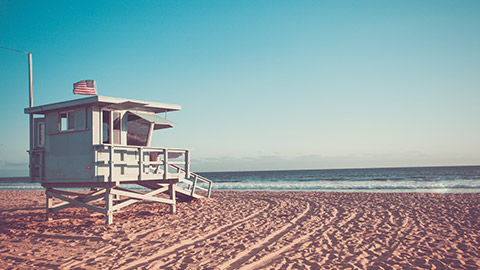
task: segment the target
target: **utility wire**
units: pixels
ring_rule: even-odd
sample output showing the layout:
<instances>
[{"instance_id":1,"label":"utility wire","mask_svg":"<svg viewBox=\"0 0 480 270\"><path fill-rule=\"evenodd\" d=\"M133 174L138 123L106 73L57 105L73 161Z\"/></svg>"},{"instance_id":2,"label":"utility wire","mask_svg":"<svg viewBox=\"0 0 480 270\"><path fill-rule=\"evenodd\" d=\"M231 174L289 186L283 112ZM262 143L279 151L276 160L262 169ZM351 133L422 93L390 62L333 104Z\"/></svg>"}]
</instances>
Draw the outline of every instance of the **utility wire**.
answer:
<instances>
[{"instance_id":1,"label":"utility wire","mask_svg":"<svg viewBox=\"0 0 480 270\"><path fill-rule=\"evenodd\" d=\"M28 52L17 50L13 49L0 46L0 48L4 49L9 50L20 53L28 54Z\"/></svg>"}]
</instances>

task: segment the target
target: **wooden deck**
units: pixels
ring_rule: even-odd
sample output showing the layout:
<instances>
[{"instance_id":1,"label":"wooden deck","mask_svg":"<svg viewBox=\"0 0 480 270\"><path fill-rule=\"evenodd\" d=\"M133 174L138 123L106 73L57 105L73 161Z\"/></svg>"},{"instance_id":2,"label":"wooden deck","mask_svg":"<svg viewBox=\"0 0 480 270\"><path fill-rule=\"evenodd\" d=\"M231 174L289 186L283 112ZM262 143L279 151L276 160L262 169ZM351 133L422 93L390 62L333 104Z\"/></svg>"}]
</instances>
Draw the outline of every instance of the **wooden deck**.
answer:
<instances>
[{"instance_id":1,"label":"wooden deck","mask_svg":"<svg viewBox=\"0 0 480 270\"><path fill-rule=\"evenodd\" d=\"M189 150L183 149L174 149L126 146L95 145L95 160L92 181L42 182L42 186L46 188L46 219L51 221L53 212L70 207L83 207L96 212L104 214L106 219L106 224L111 224L113 220L113 212L137 202L144 200L165 203L170 205L172 214L176 211L176 204L177 198L184 200L191 200L205 197L211 198L212 181L195 173L190 172ZM92 190L88 193L66 190L73 188L88 188ZM133 185L139 186L150 191L141 191L129 187ZM59 204L53 205L53 197L62 200ZM159 196L161 194L167 194L167 198Z\"/></svg>"}]
</instances>

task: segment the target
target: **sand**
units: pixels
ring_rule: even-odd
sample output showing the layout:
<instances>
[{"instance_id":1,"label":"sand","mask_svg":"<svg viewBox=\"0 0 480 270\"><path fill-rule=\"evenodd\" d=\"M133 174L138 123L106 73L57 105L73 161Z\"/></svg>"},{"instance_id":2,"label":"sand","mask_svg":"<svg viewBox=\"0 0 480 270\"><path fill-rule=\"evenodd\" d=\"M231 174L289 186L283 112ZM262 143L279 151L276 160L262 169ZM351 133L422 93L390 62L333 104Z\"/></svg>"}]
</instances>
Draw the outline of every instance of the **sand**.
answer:
<instances>
[{"instance_id":1,"label":"sand","mask_svg":"<svg viewBox=\"0 0 480 270\"><path fill-rule=\"evenodd\" d=\"M36 269L49 268L74 269L285 269L480 269L480 194L349 193L295 192L213 192L213 199L206 199L177 203L177 214L169 214L167 205L156 203L143 203L132 205L114 215L114 225L104 225L104 216L79 208L66 209L54 214L54 221L44 222L45 197L43 191L0 191L0 269Z\"/></svg>"}]
</instances>

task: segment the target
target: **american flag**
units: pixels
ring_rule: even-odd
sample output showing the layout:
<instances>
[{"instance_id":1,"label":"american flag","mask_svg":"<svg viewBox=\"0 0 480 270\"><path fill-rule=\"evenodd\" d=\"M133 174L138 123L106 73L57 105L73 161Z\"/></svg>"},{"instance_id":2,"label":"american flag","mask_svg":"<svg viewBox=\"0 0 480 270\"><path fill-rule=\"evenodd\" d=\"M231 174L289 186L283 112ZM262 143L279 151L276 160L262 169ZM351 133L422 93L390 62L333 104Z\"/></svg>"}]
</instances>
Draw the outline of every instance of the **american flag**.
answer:
<instances>
[{"instance_id":1,"label":"american flag","mask_svg":"<svg viewBox=\"0 0 480 270\"><path fill-rule=\"evenodd\" d=\"M73 92L74 94L85 95L97 95L95 80L83 80L73 84L74 88L73 87Z\"/></svg>"}]
</instances>

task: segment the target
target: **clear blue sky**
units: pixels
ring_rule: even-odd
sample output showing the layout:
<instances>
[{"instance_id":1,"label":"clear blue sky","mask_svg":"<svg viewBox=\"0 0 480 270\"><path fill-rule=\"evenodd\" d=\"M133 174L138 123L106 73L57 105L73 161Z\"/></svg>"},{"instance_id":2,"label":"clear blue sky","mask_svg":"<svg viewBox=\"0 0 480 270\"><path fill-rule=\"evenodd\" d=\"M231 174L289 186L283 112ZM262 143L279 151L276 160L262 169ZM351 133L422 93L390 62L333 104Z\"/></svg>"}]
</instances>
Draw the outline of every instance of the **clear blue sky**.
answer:
<instances>
[{"instance_id":1,"label":"clear blue sky","mask_svg":"<svg viewBox=\"0 0 480 270\"><path fill-rule=\"evenodd\" d=\"M72 83L84 79L96 79L100 95L156 101L183 105L183 110L169 115L169 119L178 123L176 128L156 134L154 140L156 146L191 148L194 171L207 171L411 166L480 165L480 1L141 1L19 1L1 0L0 5L0 46L32 52L34 65L34 104L39 105L77 98L72 93ZM22 111L28 104L27 55L0 49L0 125L0 177L27 171L28 117Z\"/></svg>"}]
</instances>

